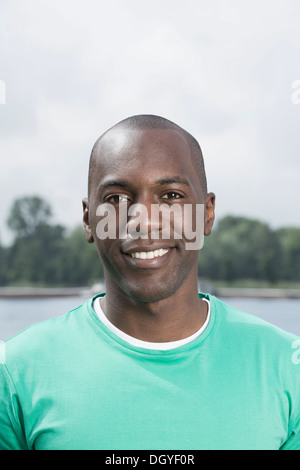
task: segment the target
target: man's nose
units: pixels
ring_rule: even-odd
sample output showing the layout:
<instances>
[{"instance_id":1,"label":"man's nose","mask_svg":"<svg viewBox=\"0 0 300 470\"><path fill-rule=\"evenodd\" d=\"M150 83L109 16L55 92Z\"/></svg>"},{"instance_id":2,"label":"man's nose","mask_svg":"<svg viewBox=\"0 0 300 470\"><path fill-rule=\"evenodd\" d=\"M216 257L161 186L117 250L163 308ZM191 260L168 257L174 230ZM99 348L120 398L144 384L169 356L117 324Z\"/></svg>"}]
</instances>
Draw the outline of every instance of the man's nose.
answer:
<instances>
[{"instance_id":1,"label":"man's nose","mask_svg":"<svg viewBox=\"0 0 300 470\"><path fill-rule=\"evenodd\" d=\"M128 234L132 236L136 235L137 238L152 238L156 239L159 238L159 233L161 229L161 224L160 217L156 216L158 204L151 199L147 200L143 200L143 202L138 202L130 206L128 210L128 217L127 228Z\"/></svg>"}]
</instances>

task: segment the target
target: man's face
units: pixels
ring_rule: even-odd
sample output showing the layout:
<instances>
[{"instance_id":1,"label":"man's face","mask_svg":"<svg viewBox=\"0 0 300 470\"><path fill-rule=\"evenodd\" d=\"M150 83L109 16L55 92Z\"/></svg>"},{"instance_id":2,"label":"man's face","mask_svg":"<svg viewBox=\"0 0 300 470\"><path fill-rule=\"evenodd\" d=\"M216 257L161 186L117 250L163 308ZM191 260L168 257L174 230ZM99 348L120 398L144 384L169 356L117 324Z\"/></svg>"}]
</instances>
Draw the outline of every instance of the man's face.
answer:
<instances>
[{"instance_id":1,"label":"man's face","mask_svg":"<svg viewBox=\"0 0 300 470\"><path fill-rule=\"evenodd\" d=\"M192 160L190 146L184 135L174 130L159 129L143 130L114 129L104 136L97 149L96 166L92 176L88 203L84 203L85 213L84 217L88 240L94 240L105 270L106 282L111 282L125 294L137 300L145 302L160 300L173 294L181 287L195 279L197 271L198 250L186 250L185 230L182 226L182 237L178 239L174 235L173 224L168 239L162 237L163 222L161 217L155 221L150 217L153 205L165 204L171 208L174 203L180 208L187 204L194 208L199 204L205 204L205 197L200 186L200 180ZM97 236L97 225L101 219L96 213L99 205L110 203L114 207L117 238L105 238ZM135 204L141 204L145 209L138 229L142 230L140 238L132 237L132 229L137 227L135 216L126 216L127 235L119 238L119 213L126 211ZM206 235L211 227L213 218L210 223L206 222Z\"/></svg>"}]
</instances>

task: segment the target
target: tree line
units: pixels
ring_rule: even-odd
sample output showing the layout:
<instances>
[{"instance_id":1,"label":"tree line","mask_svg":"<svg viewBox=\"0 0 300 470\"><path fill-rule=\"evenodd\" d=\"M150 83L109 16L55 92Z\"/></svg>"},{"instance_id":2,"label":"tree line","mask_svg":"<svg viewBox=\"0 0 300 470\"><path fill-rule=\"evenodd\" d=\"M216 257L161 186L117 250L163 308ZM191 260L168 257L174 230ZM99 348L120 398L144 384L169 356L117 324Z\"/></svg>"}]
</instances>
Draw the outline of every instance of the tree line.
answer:
<instances>
[{"instance_id":1,"label":"tree line","mask_svg":"<svg viewBox=\"0 0 300 470\"><path fill-rule=\"evenodd\" d=\"M7 223L14 236L13 241L9 247L0 246L0 285L5 286L13 285L58 286L87 286L99 281L103 276L103 268L94 244L87 244L83 227L79 226L70 231L61 225L50 223L52 212L50 205L38 195L15 200L11 208ZM300 281L300 228L290 227L273 230L264 222L243 217L227 216L218 221L209 237L205 237L204 247L199 251L198 269L200 277L209 280L233 281L246 279L263 280L270 282L283 281Z\"/></svg>"}]
</instances>

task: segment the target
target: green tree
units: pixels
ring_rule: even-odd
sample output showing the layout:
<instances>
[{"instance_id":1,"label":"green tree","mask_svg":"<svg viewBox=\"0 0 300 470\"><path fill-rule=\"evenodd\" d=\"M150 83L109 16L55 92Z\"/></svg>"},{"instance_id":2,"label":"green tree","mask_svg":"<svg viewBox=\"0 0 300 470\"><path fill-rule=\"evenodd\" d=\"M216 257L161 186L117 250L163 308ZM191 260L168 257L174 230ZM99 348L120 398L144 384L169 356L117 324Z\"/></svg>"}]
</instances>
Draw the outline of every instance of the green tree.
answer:
<instances>
[{"instance_id":1,"label":"green tree","mask_svg":"<svg viewBox=\"0 0 300 470\"><path fill-rule=\"evenodd\" d=\"M272 282L279 278L279 269L280 247L276 234L266 224L259 221L241 217L227 216L220 220L210 236L205 239L204 246L199 255L199 275L205 277L229 281L240 279L265 279Z\"/></svg>"},{"instance_id":2,"label":"green tree","mask_svg":"<svg viewBox=\"0 0 300 470\"><path fill-rule=\"evenodd\" d=\"M87 243L84 230L82 226L78 226L65 238L65 252L64 275L63 275L65 282L71 285L89 285L103 278L103 266L96 249L95 245Z\"/></svg>"},{"instance_id":3,"label":"green tree","mask_svg":"<svg viewBox=\"0 0 300 470\"><path fill-rule=\"evenodd\" d=\"M300 228L290 227L285 228L279 229L276 233L280 243L282 252L281 267L281 275L283 279L287 280L300 281Z\"/></svg>"},{"instance_id":4,"label":"green tree","mask_svg":"<svg viewBox=\"0 0 300 470\"><path fill-rule=\"evenodd\" d=\"M0 245L0 285L5 285L7 282L7 249Z\"/></svg>"},{"instance_id":5,"label":"green tree","mask_svg":"<svg viewBox=\"0 0 300 470\"><path fill-rule=\"evenodd\" d=\"M8 257L9 259L8 280L10 284L37 285L58 285L62 281L58 277L57 264L63 252L63 239L65 229L58 225L52 226L44 224L40 224L34 233L26 236L16 238L13 244L10 248Z\"/></svg>"},{"instance_id":6,"label":"green tree","mask_svg":"<svg viewBox=\"0 0 300 470\"><path fill-rule=\"evenodd\" d=\"M18 238L35 234L38 227L43 224L48 224L48 221L52 214L50 206L45 200L37 196L29 196L17 199L13 202L7 222L8 226L15 234Z\"/></svg>"},{"instance_id":7,"label":"green tree","mask_svg":"<svg viewBox=\"0 0 300 470\"><path fill-rule=\"evenodd\" d=\"M49 203L37 196L31 196L17 199L13 202L7 222L9 227L15 234L15 239L12 245L7 251L7 281L11 284L24 284L55 285L60 281L57 276L56 264L61 255L63 248L62 242L64 238L65 229L59 225L51 225L48 221L51 215L51 209Z\"/></svg>"},{"instance_id":8,"label":"green tree","mask_svg":"<svg viewBox=\"0 0 300 470\"><path fill-rule=\"evenodd\" d=\"M8 225L15 234L14 243L5 251L0 248L1 265L0 270L0 281L2 285L6 283L15 285L82 286L96 282L103 277L103 267L96 250L95 246L87 243L83 227L77 227L70 233L66 235L66 229L60 225L49 224L51 213L50 205L44 200L37 196L16 199L13 204L8 219ZM8 266L4 276L1 267Z\"/></svg>"}]
</instances>

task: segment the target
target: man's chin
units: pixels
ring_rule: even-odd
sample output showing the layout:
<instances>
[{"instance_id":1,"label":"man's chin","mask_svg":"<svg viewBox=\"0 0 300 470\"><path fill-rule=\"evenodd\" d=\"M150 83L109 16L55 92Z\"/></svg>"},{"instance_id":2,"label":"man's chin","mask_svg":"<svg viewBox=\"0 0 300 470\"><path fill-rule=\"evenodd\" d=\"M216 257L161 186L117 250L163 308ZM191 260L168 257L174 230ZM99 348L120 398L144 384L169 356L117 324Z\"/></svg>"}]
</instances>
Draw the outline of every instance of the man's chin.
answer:
<instances>
[{"instance_id":1,"label":"man's chin","mask_svg":"<svg viewBox=\"0 0 300 470\"><path fill-rule=\"evenodd\" d=\"M144 303L148 303L161 301L173 295L177 290L178 286L165 285L161 283L157 285L149 285L149 282L145 284L141 283L142 284L136 284L133 286L124 286L123 292L129 297L138 302Z\"/></svg>"}]
</instances>

